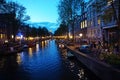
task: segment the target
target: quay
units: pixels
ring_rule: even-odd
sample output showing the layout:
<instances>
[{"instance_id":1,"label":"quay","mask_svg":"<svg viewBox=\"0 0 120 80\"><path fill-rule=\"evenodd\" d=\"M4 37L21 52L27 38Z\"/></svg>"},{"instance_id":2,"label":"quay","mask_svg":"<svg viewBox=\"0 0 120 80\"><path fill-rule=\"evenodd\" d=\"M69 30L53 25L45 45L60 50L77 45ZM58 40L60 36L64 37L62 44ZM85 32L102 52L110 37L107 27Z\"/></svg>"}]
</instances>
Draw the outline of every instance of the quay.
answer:
<instances>
[{"instance_id":1,"label":"quay","mask_svg":"<svg viewBox=\"0 0 120 80\"><path fill-rule=\"evenodd\" d=\"M68 51L69 50L74 56L75 54L75 58L76 56L78 60L82 63L89 69L94 73L96 74L96 77L97 75L100 79L105 80L120 80L120 70L115 68L108 64L96 59L97 58L92 57L87 54L85 54L77 50L75 46L69 46L65 45L65 49L66 47Z\"/></svg>"},{"instance_id":2,"label":"quay","mask_svg":"<svg viewBox=\"0 0 120 80\"><path fill-rule=\"evenodd\" d=\"M0 55L3 56L7 56L15 54L22 51L23 49L22 45L14 45L16 46L6 47L2 47L4 48L0 50Z\"/></svg>"}]
</instances>

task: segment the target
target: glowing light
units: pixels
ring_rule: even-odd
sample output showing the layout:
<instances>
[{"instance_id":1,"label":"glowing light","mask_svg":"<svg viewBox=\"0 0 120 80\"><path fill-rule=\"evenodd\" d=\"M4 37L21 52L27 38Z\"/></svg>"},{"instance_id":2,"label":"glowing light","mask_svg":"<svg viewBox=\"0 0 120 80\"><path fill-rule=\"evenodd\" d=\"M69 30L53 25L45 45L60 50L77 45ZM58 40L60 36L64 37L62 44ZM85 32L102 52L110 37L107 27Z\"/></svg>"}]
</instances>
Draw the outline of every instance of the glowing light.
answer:
<instances>
[{"instance_id":1,"label":"glowing light","mask_svg":"<svg viewBox=\"0 0 120 80\"><path fill-rule=\"evenodd\" d=\"M47 42L45 39L45 44L46 46Z\"/></svg>"},{"instance_id":2,"label":"glowing light","mask_svg":"<svg viewBox=\"0 0 120 80\"><path fill-rule=\"evenodd\" d=\"M33 40L34 38L33 37L29 37L28 40Z\"/></svg>"},{"instance_id":3,"label":"glowing light","mask_svg":"<svg viewBox=\"0 0 120 80\"><path fill-rule=\"evenodd\" d=\"M14 35L11 35L12 39L14 38Z\"/></svg>"},{"instance_id":4,"label":"glowing light","mask_svg":"<svg viewBox=\"0 0 120 80\"><path fill-rule=\"evenodd\" d=\"M67 37L68 36L64 36L66 40Z\"/></svg>"},{"instance_id":5,"label":"glowing light","mask_svg":"<svg viewBox=\"0 0 120 80\"><path fill-rule=\"evenodd\" d=\"M69 38L72 39L73 37L70 32L69 34Z\"/></svg>"},{"instance_id":6,"label":"glowing light","mask_svg":"<svg viewBox=\"0 0 120 80\"><path fill-rule=\"evenodd\" d=\"M33 52L32 48L29 48L29 51L28 49L30 57L32 57L32 52Z\"/></svg>"},{"instance_id":7,"label":"glowing light","mask_svg":"<svg viewBox=\"0 0 120 80\"><path fill-rule=\"evenodd\" d=\"M70 36L70 39L74 38L72 37L74 36Z\"/></svg>"},{"instance_id":8,"label":"glowing light","mask_svg":"<svg viewBox=\"0 0 120 80\"><path fill-rule=\"evenodd\" d=\"M44 45L44 41L42 41L42 48Z\"/></svg>"},{"instance_id":9,"label":"glowing light","mask_svg":"<svg viewBox=\"0 0 120 80\"><path fill-rule=\"evenodd\" d=\"M21 62L21 57L18 53L17 58L17 63L20 64Z\"/></svg>"},{"instance_id":10,"label":"glowing light","mask_svg":"<svg viewBox=\"0 0 120 80\"><path fill-rule=\"evenodd\" d=\"M4 36L4 34L0 34L0 35L1 40Z\"/></svg>"},{"instance_id":11,"label":"glowing light","mask_svg":"<svg viewBox=\"0 0 120 80\"><path fill-rule=\"evenodd\" d=\"M79 36L82 37L83 35L84 34L80 33Z\"/></svg>"},{"instance_id":12,"label":"glowing light","mask_svg":"<svg viewBox=\"0 0 120 80\"><path fill-rule=\"evenodd\" d=\"M21 35L20 37L22 40L23 36L23 35Z\"/></svg>"},{"instance_id":13,"label":"glowing light","mask_svg":"<svg viewBox=\"0 0 120 80\"><path fill-rule=\"evenodd\" d=\"M43 40L45 37L42 37Z\"/></svg>"},{"instance_id":14,"label":"glowing light","mask_svg":"<svg viewBox=\"0 0 120 80\"><path fill-rule=\"evenodd\" d=\"M36 44L36 51L39 51L39 44Z\"/></svg>"},{"instance_id":15,"label":"glowing light","mask_svg":"<svg viewBox=\"0 0 120 80\"><path fill-rule=\"evenodd\" d=\"M8 40L5 40L5 43L8 43Z\"/></svg>"},{"instance_id":16,"label":"glowing light","mask_svg":"<svg viewBox=\"0 0 120 80\"><path fill-rule=\"evenodd\" d=\"M16 39L18 40L22 39L21 38L17 36Z\"/></svg>"}]
</instances>

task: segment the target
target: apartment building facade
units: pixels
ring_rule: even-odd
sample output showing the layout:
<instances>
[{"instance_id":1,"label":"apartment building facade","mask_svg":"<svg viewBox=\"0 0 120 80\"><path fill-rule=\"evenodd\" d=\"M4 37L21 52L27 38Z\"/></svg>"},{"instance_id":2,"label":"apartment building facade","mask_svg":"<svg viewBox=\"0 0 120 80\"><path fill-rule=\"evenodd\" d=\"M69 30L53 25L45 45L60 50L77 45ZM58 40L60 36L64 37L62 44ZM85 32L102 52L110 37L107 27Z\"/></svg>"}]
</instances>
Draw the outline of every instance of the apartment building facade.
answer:
<instances>
[{"instance_id":1,"label":"apartment building facade","mask_svg":"<svg viewBox=\"0 0 120 80\"><path fill-rule=\"evenodd\" d=\"M104 7L102 9L103 13L102 11L102 16L103 16L101 25L103 30L104 36L103 37L104 41L108 43L113 45L114 44L118 42L118 36L119 38L118 32L120 32L118 28L118 20L116 20L120 18L118 18L119 14L119 4L120 6L119 0L110 0L106 3L108 4Z\"/></svg>"},{"instance_id":2,"label":"apartment building facade","mask_svg":"<svg viewBox=\"0 0 120 80\"><path fill-rule=\"evenodd\" d=\"M97 0L91 0L93 1L89 1L87 5L87 24L88 28L87 29L87 34L88 40L91 44L91 42L95 42L102 41L102 33L101 22L100 13L99 13L95 10L94 6L93 6L96 1Z\"/></svg>"},{"instance_id":3,"label":"apartment building facade","mask_svg":"<svg viewBox=\"0 0 120 80\"><path fill-rule=\"evenodd\" d=\"M108 4L100 7L102 7L100 12L99 12L96 10L94 5L99 1L101 0L91 0L88 2L87 3L82 12L82 13L79 18L79 22L77 19L77 28L74 30L77 30L77 33L82 34L82 39L86 39L89 43L94 42L99 42L99 41L104 43L105 42L112 44L110 43L115 43L119 40L116 38L120 37L118 35L119 30L118 32L118 26L117 21L115 17L115 14L117 18L119 15L119 0L110 0L106 3ZM111 1L113 1L114 9L115 7L116 15L115 13L112 6L111 5ZM77 29L78 27L79 31Z\"/></svg>"}]
</instances>

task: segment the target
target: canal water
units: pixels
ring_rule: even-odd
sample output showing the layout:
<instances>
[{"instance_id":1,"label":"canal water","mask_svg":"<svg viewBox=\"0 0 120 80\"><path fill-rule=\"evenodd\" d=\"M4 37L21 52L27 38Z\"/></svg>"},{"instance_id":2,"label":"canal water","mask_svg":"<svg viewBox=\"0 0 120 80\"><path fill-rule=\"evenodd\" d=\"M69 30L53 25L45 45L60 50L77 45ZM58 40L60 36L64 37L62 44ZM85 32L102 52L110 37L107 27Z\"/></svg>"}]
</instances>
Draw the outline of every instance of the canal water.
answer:
<instances>
[{"instance_id":1,"label":"canal water","mask_svg":"<svg viewBox=\"0 0 120 80\"><path fill-rule=\"evenodd\" d=\"M23 52L15 54L15 55L0 57L0 80L99 80L90 70L86 69L86 67L79 62L76 58L72 59L69 59L62 56L55 42L55 40L48 40L44 41L40 42L42 43L36 44L36 46L32 48L24 49Z\"/></svg>"}]
</instances>

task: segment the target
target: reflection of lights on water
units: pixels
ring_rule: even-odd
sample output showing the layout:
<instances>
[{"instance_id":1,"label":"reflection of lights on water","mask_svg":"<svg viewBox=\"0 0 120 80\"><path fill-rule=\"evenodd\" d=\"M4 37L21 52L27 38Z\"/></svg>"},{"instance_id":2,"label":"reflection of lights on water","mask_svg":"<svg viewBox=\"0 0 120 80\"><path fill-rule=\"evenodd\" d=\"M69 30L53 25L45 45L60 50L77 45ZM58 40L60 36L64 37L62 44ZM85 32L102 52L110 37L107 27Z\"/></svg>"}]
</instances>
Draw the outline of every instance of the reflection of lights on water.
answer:
<instances>
[{"instance_id":1,"label":"reflection of lights on water","mask_svg":"<svg viewBox=\"0 0 120 80\"><path fill-rule=\"evenodd\" d=\"M0 58L0 68L3 68L4 66L4 60L6 60L2 58L1 60Z\"/></svg>"},{"instance_id":2,"label":"reflection of lights on water","mask_svg":"<svg viewBox=\"0 0 120 80\"><path fill-rule=\"evenodd\" d=\"M84 70L82 68L80 71L79 69L79 74L78 75L80 79L84 77Z\"/></svg>"},{"instance_id":3,"label":"reflection of lights on water","mask_svg":"<svg viewBox=\"0 0 120 80\"><path fill-rule=\"evenodd\" d=\"M47 46L48 40L44 40L46 41L42 41L42 46L43 48L46 44Z\"/></svg>"},{"instance_id":4,"label":"reflection of lights on water","mask_svg":"<svg viewBox=\"0 0 120 80\"><path fill-rule=\"evenodd\" d=\"M42 48L44 45L44 41L42 41Z\"/></svg>"},{"instance_id":5,"label":"reflection of lights on water","mask_svg":"<svg viewBox=\"0 0 120 80\"><path fill-rule=\"evenodd\" d=\"M39 44L36 44L36 51L39 51Z\"/></svg>"},{"instance_id":6,"label":"reflection of lights on water","mask_svg":"<svg viewBox=\"0 0 120 80\"><path fill-rule=\"evenodd\" d=\"M20 54L21 58L24 56L24 52L22 52L17 54Z\"/></svg>"},{"instance_id":7,"label":"reflection of lights on water","mask_svg":"<svg viewBox=\"0 0 120 80\"><path fill-rule=\"evenodd\" d=\"M59 48L64 48L64 45L63 44L59 44Z\"/></svg>"},{"instance_id":8,"label":"reflection of lights on water","mask_svg":"<svg viewBox=\"0 0 120 80\"><path fill-rule=\"evenodd\" d=\"M45 45L47 43L46 39L45 41Z\"/></svg>"},{"instance_id":9,"label":"reflection of lights on water","mask_svg":"<svg viewBox=\"0 0 120 80\"><path fill-rule=\"evenodd\" d=\"M45 45L47 45L48 41L49 40L45 40Z\"/></svg>"},{"instance_id":10,"label":"reflection of lights on water","mask_svg":"<svg viewBox=\"0 0 120 80\"><path fill-rule=\"evenodd\" d=\"M17 63L20 64L21 62L21 58L20 54L17 54Z\"/></svg>"},{"instance_id":11,"label":"reflection of lights on water","mask_svg":"<svg viewBox=\"0 0 120 80\"><path fill-rule=\"evenodd\" d=\"M28 52L29 50L29 56L31 57L33 52L32 48L29 48Z\"/></svg>"}]
</instances>

